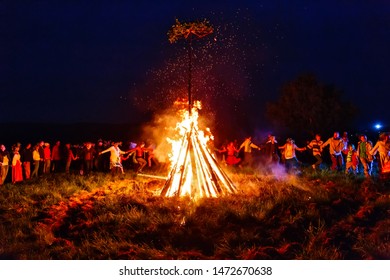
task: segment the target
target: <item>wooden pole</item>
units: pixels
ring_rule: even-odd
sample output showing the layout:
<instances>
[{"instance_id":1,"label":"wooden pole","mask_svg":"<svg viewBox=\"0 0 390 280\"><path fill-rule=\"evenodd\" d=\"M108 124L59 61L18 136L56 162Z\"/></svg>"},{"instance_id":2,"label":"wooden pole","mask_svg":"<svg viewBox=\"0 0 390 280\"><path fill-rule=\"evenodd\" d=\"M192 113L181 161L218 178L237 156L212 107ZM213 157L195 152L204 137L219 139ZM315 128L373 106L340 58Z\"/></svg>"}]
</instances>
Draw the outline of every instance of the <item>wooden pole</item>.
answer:
<instances>
[{"instance_id":1,"label":"wooden pole","mask_svg":"<svg viewBox=\"0 0 390 280\"><path fill-rule=\"evenodd\" d=\"M192 91L192 37L190 34L189 39L189 45L188 43L189 48L188 52L189 58L188 57L189 63L189 67L188 72L189 70L188 77L188 106L189 116L191 116L192 102L191 89Z\"/></svg>"}]
</instances>

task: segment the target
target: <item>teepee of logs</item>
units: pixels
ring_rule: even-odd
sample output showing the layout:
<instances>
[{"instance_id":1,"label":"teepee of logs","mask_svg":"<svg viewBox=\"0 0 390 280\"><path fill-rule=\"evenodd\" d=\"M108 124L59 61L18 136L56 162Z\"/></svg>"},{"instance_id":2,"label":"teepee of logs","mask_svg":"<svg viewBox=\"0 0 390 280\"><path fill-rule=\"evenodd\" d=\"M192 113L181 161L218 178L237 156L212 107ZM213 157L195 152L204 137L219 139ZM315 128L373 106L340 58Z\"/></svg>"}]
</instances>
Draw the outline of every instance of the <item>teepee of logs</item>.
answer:
<instances>
[{"instance_id":1,"label":"teepee of logs","mask_svg":"<svg viewBox=\"0 0 390 280\"><path fill-rule=\"evenodd\" d=\"M233 183L219 165L215 157L206 144L210 141L210 133L204 133L198 126L198 110L200 106L200 102L192 102L191 89L192 53L192 37L201 38L213 32L213 29L207 21L199 22L181 23L178 20L168 33L171 44L182 37L188 40L189 79L188 77L188 110L184 110L182 114L182 120L178 125L180 133L181 139L172 143L173 155L171 159L172 166L168 177L161 193L162 196L190 196L191 198L210 197L216 197L227 194L236 192L236 188Z\"/></svg>"}]
</instances>

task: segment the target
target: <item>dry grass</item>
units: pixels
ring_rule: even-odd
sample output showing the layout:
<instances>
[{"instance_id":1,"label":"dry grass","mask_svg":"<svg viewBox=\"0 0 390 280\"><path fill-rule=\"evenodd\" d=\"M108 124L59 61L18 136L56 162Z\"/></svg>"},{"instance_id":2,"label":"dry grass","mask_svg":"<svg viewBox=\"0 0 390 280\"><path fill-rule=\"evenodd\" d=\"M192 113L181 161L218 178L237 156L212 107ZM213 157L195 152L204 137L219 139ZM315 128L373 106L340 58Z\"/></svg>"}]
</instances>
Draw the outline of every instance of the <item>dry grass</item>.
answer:
<instances>
[{"instance_id":1,"label":"dry grass","mask_svg":"<svg viewBox=\"0 0 390 280\"><path fill-rule=\"evenodd\" d=\"M390 259L390 193L389 182L375 179L367 180L326 172L304 174L298 177L281 174L277 176L250 170L230 170L230 176L240 190L237 194L219 198L205 198L195 201L185 198L162 198L158 193L164 182L145 178L137 178L130 173L114 180L107 174L96 174L86 177L74 175L56 174L47 177L17 185L6 184L0 191L0 259L7 259L305 259Z\"/></svg>"}]
</instances>

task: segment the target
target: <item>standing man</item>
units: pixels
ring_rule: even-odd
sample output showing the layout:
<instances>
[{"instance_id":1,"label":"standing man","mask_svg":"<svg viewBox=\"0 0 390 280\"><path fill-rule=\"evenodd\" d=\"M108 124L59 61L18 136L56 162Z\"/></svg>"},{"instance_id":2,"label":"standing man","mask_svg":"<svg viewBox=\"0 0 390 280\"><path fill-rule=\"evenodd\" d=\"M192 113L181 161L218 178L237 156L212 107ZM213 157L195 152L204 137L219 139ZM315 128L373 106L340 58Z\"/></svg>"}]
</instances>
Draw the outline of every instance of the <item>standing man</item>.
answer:
<instances>
[{"instance_id":1,"label":"standing man","mask_svg":"<svg viewBox=\"0 0 390 280\"><path fill-rule=\"evenodd\" d=\"M344 147L343 146L342 154L344 163L345 165L347 161L347 157L349 152L348 144L349 144L348 132L343 132L342 138Z\"/></svg>"},{"instance_id":2,"label":"standing man","mask_svg":"<svg viewBox=\"0 0 390 280\"><path fill-rule=\"evenodd\" d=\"M322 159L322 150L321 146L323 145L323 141L321 140L321 136L318 134L316 134L314 139L307 145L307 148L311 149L312 151L313 156L316 158L316 162L312 165L312 168L315 170L320 169L320 166L323 160Z\"/></svg>"},{"instance_id":3,"label":"standing man","mask_svg":"<svg viewBox=\"0 0 390 280\"><path fill-rule=\"evenodd\" d=\"M252 143L252 138L250 135L249 137L245 139L243 143L240 145L239 150L244 149L244 164L249 166L252 167L253 161L252 152L252 148L259 150L260 150L260 147Z\"/></svg>"},{"instance_id":4,"label":"standing man","mask_svg":"<svg viewBox=\"0 0 390 280\"><path fill-rule=\"evenodd\" d=\"M65 146L65 154L64 152L65 160L65 170L66 174L69 174L70 172L70 168L71 162L78 159L78 157L74 156L73 152L71 148L71 144L70 143L66 143Z\"/></svg>"},{"instance_id":5,"label":"standing man","mask_svg":"<svg viewBox=\"0 0 390 280\"><path fill-rule=\"evenodd\" d=\"M44 141L40 141L38 144L38 150L40 158L40 162L41 161L39 165L38 175L41 176L44 172L44 146L45 142Z\"/></svg>"},{"instance_id":6,"label":"standing man","mask_svg":"<svg viewBox=\"0 0 390 280\"><path fill-rule=\"evenodd\" d=\"M44 152L43 173L47 174L50 173L51 159L51 152L50 145L49 143L45 143L44 146Z\"/></svg>"},{"instance_id":7,"label":"standing man","mask_svg":"<svg viewBox=\"0 0 390 280\"><path fill-rule=\"evenodd\" d=\"M104 171L103 164L103 158L101 157L96 156L94 159L94 167L96 171ZM103 142L100 138L97 142L97 145L95 145L95 152L98 156L104 149Z\"/></svg>"},{"instance_id":8,"label":"standing man","mask_svg":"<svg viewBox=\"0 0 390 280\"><path fill-rule=\"evenodd\" d=\"M265 163L268 165L272 163L274 164L278 164L280 160L278 153L278 145L276 139L274 135L270 135L268 136L268 140L265 144Z\"/></svg>"},{"instance_id":9,"label":"standing man","mask_svg":"<svg viewBox=\"0 0 390 280\"><path fill-rule=\"evenodd\" d=\"M364 173L365 177L370 177L372 169L373 156L371 153L372 148L372 144L371 141L367 141L367 136L365 135L361 135L360 138L357 149L357 154L362 165L363 165Z\"/></svg>"},{"instance_id":10,"label":"standing man","mask_svg":"<svg viewBox=\"0 0 390 280\"><path fill-rule=\"evenodd\" d=\"M342 150L344 149L344 145L341 137L340 139L339 132L334 132L333 137L329 138L325 143L321 145L321 149L322 149L328 145L329 145L329 151L332 163L331 170L336 170L341 171L343 166L343 161Z\"/></svg>"},{"instance_id":11,"label":"standing man","mask_svg":"<svg viewBox=\"0 0 390 280\"><path fill-rule=\"evenodd\" d=\"M31 162L33 161L32 152L32 148L31 143L28 143L26 147L23 149L21 157L22 157L22 162L24 171L24 175L26 180L29 180L31 176Z\"/></svg>"},{"instance_id":12,"label":"standing man","mask_svg":"<svg viewBox=\"0 0 390 280\"><path fill-rule=\"evenodd\" d=\"M40 163L42 159L41 159L39 151L39 144L37 144L34 148L33 153L32 151L33 163L34 167L33 171L31 175L31 178L38 177L39 169L41 164Z\"/></svg>"}]
</instances>

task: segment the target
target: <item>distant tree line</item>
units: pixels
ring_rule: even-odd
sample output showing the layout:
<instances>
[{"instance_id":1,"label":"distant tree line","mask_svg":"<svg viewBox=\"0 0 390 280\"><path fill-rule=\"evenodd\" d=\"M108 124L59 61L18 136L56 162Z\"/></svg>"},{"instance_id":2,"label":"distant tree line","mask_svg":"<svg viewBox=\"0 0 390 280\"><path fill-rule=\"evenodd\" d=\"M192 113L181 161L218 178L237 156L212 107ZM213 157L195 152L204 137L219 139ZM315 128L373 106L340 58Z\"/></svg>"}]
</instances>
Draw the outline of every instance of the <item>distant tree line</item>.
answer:
<instances>
[{"instance_id":1,"label":"distant tree line","mask_svg":"<svg viewBox=\"0 0 390 280\"><path fill-rule=\"evenodd\" d=\"M354 104L348 101L342 100L342 91L338 89L333 85L327 85L320 83L314 75L310 74L304 74L282 86L279 98L274 102L267 103L266 112L266 116L272 124L277 127L283 128L303 137L312 136L317 133L328 134L336 130L349 127L356 116L358 111Z\"/></svg>"}]
</instances>

